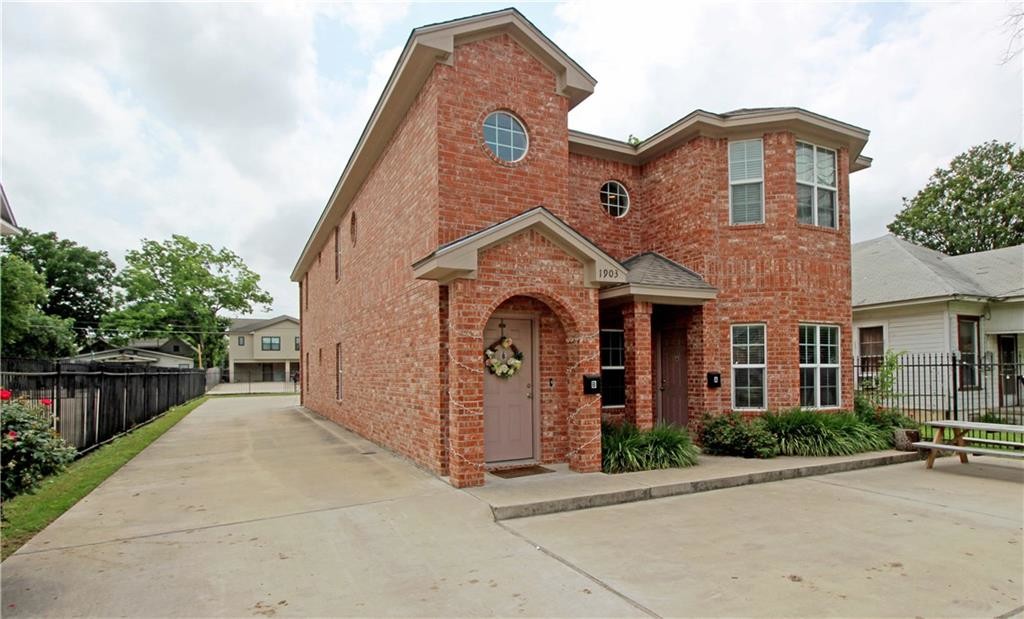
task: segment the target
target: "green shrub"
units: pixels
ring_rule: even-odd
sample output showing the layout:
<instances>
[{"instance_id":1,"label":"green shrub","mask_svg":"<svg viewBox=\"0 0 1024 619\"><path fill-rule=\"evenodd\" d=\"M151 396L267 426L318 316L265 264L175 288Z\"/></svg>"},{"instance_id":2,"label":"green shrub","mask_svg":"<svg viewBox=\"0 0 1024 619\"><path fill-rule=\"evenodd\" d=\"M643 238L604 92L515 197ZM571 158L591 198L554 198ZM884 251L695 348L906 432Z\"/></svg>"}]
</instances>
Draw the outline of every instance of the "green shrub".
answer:
<instances>
[{"instance_id":1,"label":"green shrub","mask_svg":"<svg viewBox=\"0 0 1024 619\"><path fill-rule=\"evenodd\" d=\"M660 424L649 430L643 431L631 424L626 423L616 426L607 424L602 427L602 467L605 473L615 473L692 466L697 464L698 449L692 444L687 430L675 426Z\"/></svg>"},{"instance_id":2,"label":"green shrub","mask_svg":"<svg viewBox=\"0 0 1024 619\"><path fill-rule=\"evenodd\" d=\"M913 418L904 415L895 410L874 406L868 399L858 395L855 399L854 414L856 418L868 424L881 428L893 429L894 428L919 429L921 424Z\"/></svg>"},{"instance_id":3,"label":"green shrub","mask_svg":"<svg viewBox=\"0 0 1024 619\"><path fill-rule=\"evenodd\" d=\"M793 409L761 417L765 426L775 437L781 454L799 456L826 456L847 455L890 448L893 442L892 427L881 427L861 420L855 413L824 413L800 409Z\"/></svg>"},{"instance_id":4,"label":"green shrub","mask_svg":"<svg viewBox=\"0 0 1024 619\"><path fill-rule=\"evenodd\" d=\"M778 455L778 446L774 436L767 429L760 419L747 420L735 413L713 416L709 415L704 417L701 435L701 442L704 452L715 455L738 456L748 458L770 458Z\"/></svg>"},{"instance_id":5,"label":"green shrub","mask_svg":"<svg viewBox=\"0 0 1024 619\"><path fill-rule=\"evenodd\" d=\"M992 423L996 424L1007 423L999 415L991 411L987 411L978 418L978 422L985 423Z\"/></svg>"},{"instance_id":6,"label":"green shrub","mask_svg":"<svg viewBox=\"0 0 1024 619\"><path fill-rule=\"evenodd\" d=\"M2 469L2 500L6 501L14 496L34 490L43 478L61 471L75 458L76 450L68 445L52 430L50 413L44 407L19 401L5 401L0 407L0 426L2 430L0 437L0 465Z\"/></svg>"}]
</instances>

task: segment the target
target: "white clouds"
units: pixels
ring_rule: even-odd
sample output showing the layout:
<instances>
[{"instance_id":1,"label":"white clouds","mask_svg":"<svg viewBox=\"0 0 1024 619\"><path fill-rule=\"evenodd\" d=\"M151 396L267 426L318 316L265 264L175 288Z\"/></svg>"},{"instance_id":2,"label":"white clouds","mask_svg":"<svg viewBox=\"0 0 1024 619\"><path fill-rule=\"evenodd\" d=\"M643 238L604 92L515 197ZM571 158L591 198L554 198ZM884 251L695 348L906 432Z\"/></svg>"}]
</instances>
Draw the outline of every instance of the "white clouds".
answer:
<instances>
[{"instance_id":1,"label":"white clouds","mask_svg":"<svg viewBox=\"0 0 1024 619\"><path fill-rule=\"evenodd\" d=\"M287 275L340 172L399 52L395 48L346 60L374 68L343 83L317 73L314 25L319 7L281 5L149 4L21 6L5 7L3 41L3 180L21 223L35 230L51 230L119 258L143 237L161 239L176 232L237 251L262 276L265 287L277 298L276 311L296 313L295 289ZM392 5L387 12L373 6L333 9L335 36L355 36L369 44L389 22L405 13L405 7Z\"/></svg>"},{"instance_id":2,"label":"white clouds","mask_svg":"<svg viewBox=\"0 0 1024 619\"><path fill-rule=\"evenodd\" d=\"M1002 25L1010 5L999 3L890 5L805 3L732 5L695 2L645 5L643 12L631 6L588 2L559 6L555 13L565 22L562 31L550 35L600 81L594 95L571 114L572 127L622 139L630 133L646 137L697 107L718 113L741 107L797 105L872 130L865 154L875 157L875 167L852 176L853 232L856 240L879 236L900 206L900 197L913 195L925 183L932 170L973 145L989 139L1021 141L1022 57L1007 65L999 64L1008 41Z\"/></svg>"},{"instance_id":3,"label":"white clouds","mask_svg":"<svg viewBox=\"0 0 1024 619\"><path fill-rule=\"evenodd\" d=\"M451 7L416 7L414 25L406 3L336 4L10 4L4 6L2 178L20 221L32 229L50 230L119 257L143 237L162 239L175 232L234 249L262 276L280 311L296 312L296 290L287 277L392 70L411 26L451 17ZM721 111L750 106L797 105L873 130L866 154L876 157L876 167L852 177L855 239L881 234L903 197L922 187L932 169L985 139L1021 140L1021 55L1008 65L999 65L1009 39L1002 25L1008 4L848 4L588 3L556 6L530 5L523 10L529 18L563 24L546 32L600 81L595 94L571 114L572 127L614 137L647 136L696 108Z\"/></svg>"}]
</instances>

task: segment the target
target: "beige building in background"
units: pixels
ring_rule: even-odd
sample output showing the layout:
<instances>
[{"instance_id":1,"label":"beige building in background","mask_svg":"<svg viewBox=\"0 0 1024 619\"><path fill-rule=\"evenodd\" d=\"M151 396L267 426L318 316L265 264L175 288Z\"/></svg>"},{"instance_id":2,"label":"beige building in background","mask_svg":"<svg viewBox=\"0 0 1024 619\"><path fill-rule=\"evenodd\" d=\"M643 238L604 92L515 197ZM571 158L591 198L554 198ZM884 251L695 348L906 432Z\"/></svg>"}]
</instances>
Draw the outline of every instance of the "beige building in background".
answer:
<instances>
[{"instance_id":1,"label":"beige building in background","mask_svg":"<svg viewBox=\"0 0 1024 619\"><path fill-rule=\"evenodd\" d=\"M294 373L300 370L300 360L299 320L290 316L283 315L269 319L234 319L228 333L228 363L230 382L272 382L291 381Z\"/></svg>"}]
</instances>

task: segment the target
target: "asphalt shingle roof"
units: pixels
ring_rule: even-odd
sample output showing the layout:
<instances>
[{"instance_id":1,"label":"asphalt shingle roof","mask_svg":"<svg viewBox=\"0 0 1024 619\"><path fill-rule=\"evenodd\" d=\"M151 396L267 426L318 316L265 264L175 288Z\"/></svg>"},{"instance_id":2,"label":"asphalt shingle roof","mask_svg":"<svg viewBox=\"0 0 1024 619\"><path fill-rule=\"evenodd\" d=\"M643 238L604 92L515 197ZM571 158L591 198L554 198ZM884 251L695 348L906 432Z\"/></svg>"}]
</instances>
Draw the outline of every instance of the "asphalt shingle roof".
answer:
<instances>
[{"instance_id":1,"label":"asphalt shingle roof","mask_svg":"<svg viewBox=\"0 0 1024 619\"><path fill-rule=\"evenodd\" d=\"M853 244L852 249L852 303L854 307L929 298L959 295L982 297L1001 297L1024 293L1024 245L954 257L916 245L892 235Z\"/></svg>"},{"instance_id":2,"label":"asphalt shingle roof","mask_svg":"<svg viewBox=\"0 0 1024 619\"><path fill-rule=\"evenodd\" d=\"M228 331L229 333L240 332L253 332L285 320L290 320L298 323L298 319L288 315L281 315L276 317L267 319L258 319L236 318L233 319Z\"/></svg>"},{"instance_id":3,"label":"asphalt shingle roof","mask_svg":"<svg viewBox=\"0 0 1024 619\"><path fill-rule=\"evenodd\" d=\"M628 270L627 278L630 284L678 288L715 290L702 277L693 271L655 252L644 252L628 259L622 263Z\"/></svg>"}]
</instances>

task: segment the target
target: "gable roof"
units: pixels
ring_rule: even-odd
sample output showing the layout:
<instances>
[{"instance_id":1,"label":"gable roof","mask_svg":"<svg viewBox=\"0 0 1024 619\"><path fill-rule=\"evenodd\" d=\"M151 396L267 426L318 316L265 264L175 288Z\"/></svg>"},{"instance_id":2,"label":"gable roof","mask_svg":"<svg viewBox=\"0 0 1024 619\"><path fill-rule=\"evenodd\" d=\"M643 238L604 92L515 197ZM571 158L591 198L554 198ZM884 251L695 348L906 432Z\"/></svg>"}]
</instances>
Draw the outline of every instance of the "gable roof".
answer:
<instances>
[{"instance_id":1,"label":"gable roof","mask_svg":"<svg viewBox=\"0 0 1024 619\"><path fill-rule=\"evenodd\" d=\"M263 319L233 318L227 333L250 333L264 329L284 321L290 321L299 324L299 320L289 315L281 315L273 318Z\"/></svg>"},{"instance_id":2,"label":"gable roof","mask_svg":"<svg viewBox=\"0 0 1024 619\"><path fill-rule=\"evenodd\" d=\"M853 244L852 249L852 305L856 307L912 301L935 300L964 297L984 299L1024 295L1024 245L958 256L952 256L916 245L892 235Z\"/></svg>"},{"instance_id":3,"label":"gable roof","mask_svg":"<svg viewBox=\"0 0 1024 619\"><path fill-rule=\"evenodd\" d=\"M435 280L445 283L457 278L475 278L479 252L527 230L535 230L581 262L584 268L584 284L589 287L626 282L626 268L587 238L541 205L530 210L439 247L432 253L413 264L413 271L416 278Z\"/></svg>"},{"instance_id":4,"label":"gable roof","mask_svg":"<svg viewBox=\"0 0 1024 619\"><path fill-rule=\"evenodd\" d=\"M802 138L816 140L826 146L845 147L849 150L851 173L870 167L872 159L861 154L870 134L868 130L797 107L771 107L767 108L744 108L720 114L697 109L636 145L621 141L573 130L569 132L570 151L591 156L637 165L643 164L699 135L723 137L745 132L780 130L796 131Z\"/></svg>"},{"instance_id":5,"label":"gable roof","mask_svg":"<svg viewBox=\"0 0 1024 619\"><path fill-rule=\"evenodd\" d=\"M552 70L556 77L558 93L568 98L570 110L592 93L596 80L513 7L425 26L413 30L385 87L334 189L291 274L292 281L299 281L315 254L314 250L325 242L331 230L341 219L366 178L437 63L453 64L453 50L461 42L504 33L513 37L529 52Z\"/></svg>"},{"instance_id":6,"label":"gable roof","mask_svg":"<svg viewBox=\"0 0 1024 619\"><path fill-rule=\"evenodd\" d=\"M0 182L0 233L5 235L10 234L16 234L21 231L18 225L2 184Z\"/></svg>"}]
</instances>

